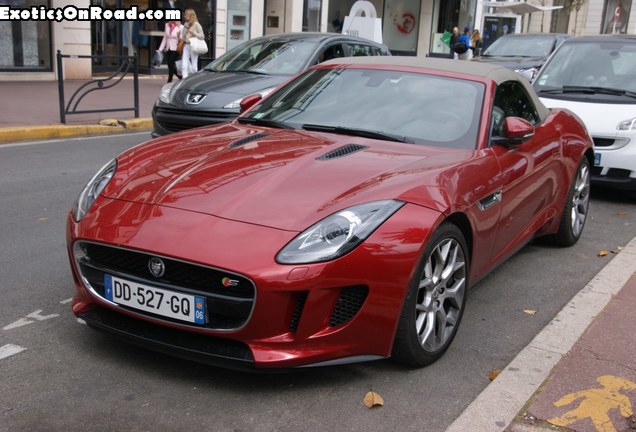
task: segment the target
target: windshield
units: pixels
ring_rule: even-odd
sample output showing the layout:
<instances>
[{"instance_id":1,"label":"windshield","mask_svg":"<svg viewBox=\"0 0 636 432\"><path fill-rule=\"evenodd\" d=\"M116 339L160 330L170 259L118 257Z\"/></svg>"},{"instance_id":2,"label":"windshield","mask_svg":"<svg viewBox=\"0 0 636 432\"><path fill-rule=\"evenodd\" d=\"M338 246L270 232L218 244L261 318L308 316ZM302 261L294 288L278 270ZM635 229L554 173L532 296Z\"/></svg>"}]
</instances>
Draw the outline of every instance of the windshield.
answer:
<instances>
[{"instance_id":1,"label":"windshield","mask_svg":"<svg viewBox=\"0 0 636 432\"><path fill-rule=\"evenodd\" d=\"M553 94L566 93L570 95L578 93L586 93L585 97L595 94L602 98L619 96L623 93L631 93L636 92L636 44L617 41L602 41L598 42L563 44L548 63L544 67L535 81L534 88L539 93Z\"/></svg>"},{"instance_id":2,"label":"windshield","mask_svg":"<svg viewBox=\"0 0 636 432\"><path fill-rule=\"evenodd\" d=\"M315 51L317 44L311 41L287 41L255 40L239 46L223 55L207 66L205 70L220 72L226 72L239 71L269 74L292 75L301 71L309 58Z\"/></svg>"},{"instance_id":3,"label":"windshield","mask_svg":"<svg viewBox=\"0 0 636 432\"><path fill-rule=\"evenodd\" d=\"M331 68L309 71L274 93L239 120L243 122L284 125L299 129L314 130L412 143L471 149L475 148L485 85L477 82L425 74L396 71L349 68Z\"/></svg>"},{"instance_id":4,"label":"windshield","mask_svg":"<svg viewBox=\"0 0 636 432\"><path fill-rule=\"evenodd\" d=\"M520 36L500 37L483 52L483 56L504 57L546 57L552 52L555 42L555 37L551 36L525 36Z\"/></svg>"}]
</instances>

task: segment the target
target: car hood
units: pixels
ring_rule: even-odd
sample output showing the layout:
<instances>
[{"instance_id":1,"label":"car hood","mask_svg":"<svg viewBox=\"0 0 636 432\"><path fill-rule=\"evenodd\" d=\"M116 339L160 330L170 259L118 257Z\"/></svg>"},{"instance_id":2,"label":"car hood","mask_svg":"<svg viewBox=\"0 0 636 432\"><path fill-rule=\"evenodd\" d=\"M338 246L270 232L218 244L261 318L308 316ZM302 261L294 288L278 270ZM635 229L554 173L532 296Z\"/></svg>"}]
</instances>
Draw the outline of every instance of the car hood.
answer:
<instances>
[{"instance_id":1,"label":"car hood","mask_svg":"<svg viewBox=\"0 0 636 432\"><path fill-rule=\"evenodd\" d=\"M172 104L181 108L197 110L218 109L238 99L263 90L277 86L289 78L285 75L268 75L243 72L214 72L203 70L195 74L189 76L185 79L176 83L173 89ZM197 103L193 103L187 99L189 94L204 95L206 96Z\"/></svg>"},{"instance_id":2,"label":"car hood","mask_svg":"<svg viewBox=\"0 0 636 432\"><path fill-rule=\"evenodd\" d=\"M540 67L545 61L546 57L490 57L478 56L480 57L475 57L471 60L473 61L485 63L494 63L506 67L510 69L527 69L535 67Z\"/></svg>"},{"instance_id":3,"label":"car hood","mask_svg":"<svg viewBox=\"0 0 636 432\"><path fill-rule=\"evenodd\" d=\"M134 148L119 156L117 173L102 194L115 199L170 207L208 214L227 219L293 231L301 231L329 214L352 205L382 199L401 199L438 209L447 208L448 197L441 191L454 189L457 177L443 173L451 166L461 167L474 152L389 142L324 133L279 129L262 129L232 124L216 126L171 135Z\"/></svg>"},{"instance_id":4,"label":"car hood","mask_svg":"<svg viewBox=\"0 0 636 432\"><path fill-rule=\"evenodd\" d=\"M636 112L636 103L632 104L617 104L586 102L540 97L540 100L549 108L565 108L576 114L583 122L591 135L601 137L611 137L624 136L626 131L618 131L616 128L619 122L633 118Z\"/></svg>"}]
</instances>

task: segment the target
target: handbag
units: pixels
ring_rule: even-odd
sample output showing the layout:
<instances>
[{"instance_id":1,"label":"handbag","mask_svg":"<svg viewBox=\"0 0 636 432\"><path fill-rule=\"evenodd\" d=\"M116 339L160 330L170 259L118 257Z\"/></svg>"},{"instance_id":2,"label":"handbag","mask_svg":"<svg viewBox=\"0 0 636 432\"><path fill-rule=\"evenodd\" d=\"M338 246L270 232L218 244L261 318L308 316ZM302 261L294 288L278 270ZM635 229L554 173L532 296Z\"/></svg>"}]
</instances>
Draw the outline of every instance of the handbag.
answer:
<instances>
[{"instance_id":1,"label":"handbag","mask_svg":"<svg viewBox=\"0 0 636 432\"><path fill-rule=\"evenodd\" d=\"M194 53L199 55L204 54L208 52L208 48L207 45L203 39L193 38L190 39L190 41L191 51Z\"/></svg>"},{"instance_id":2,"label":"handbag","mask_svg":"<svg viewBox=\"0 0 636 432\"><path fill-rule=\"evenodd\" d=\"M152 61L152 65L156 67L160 67L162 65L163 61L163 53L160 51L156 51L153 57Z\"/></svg>"},{"instance_id":3,"label":"handbag","mask_svg":"<svg viewBox=\"0 0 636 432\"><path fill-rule=\"evenodd\" d=\"M183 49L185 42L183 39L179 39L177 46L176 52L180 57L183 53Z\"/></svg>"}]
</instances>

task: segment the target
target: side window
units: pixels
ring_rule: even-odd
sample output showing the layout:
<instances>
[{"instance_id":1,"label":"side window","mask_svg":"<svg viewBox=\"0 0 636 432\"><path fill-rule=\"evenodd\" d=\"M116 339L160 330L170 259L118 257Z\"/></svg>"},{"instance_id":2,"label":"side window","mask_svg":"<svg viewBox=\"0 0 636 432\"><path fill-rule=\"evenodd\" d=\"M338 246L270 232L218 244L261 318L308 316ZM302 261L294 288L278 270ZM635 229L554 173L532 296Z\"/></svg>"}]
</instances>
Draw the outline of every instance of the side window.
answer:
<instances>
[{"instance_id":1,"label":"side window","mask_svg":"<svg viewBox=\"0 0 636 432\"><path fill-rule=\"evenodd\" d=\"M356 43L348 43L349 53L350 56L374 56L381 55L381 51L377 48L372 46Z\"/></svg>"},{"instance_id":2,"label":"side window","mask_svg":"<svg viewBox=\"0 0 636 432\"><path fill-rule=\"evenodd\" d=\"M495 93L493 112L491 116L492 120L492 135L497 136L503 134L503 122L505 117L520 117L535 125L541 120L532 99L528 95L523 86L518 81L508 81L499 85Z\"/></svg>"},{"instance_id":3,"label":"side window","mask_svg":"<svg viewBox=\"0 0 636 432\"><path fill-rule=\"evenodd\" d=\"M320 63L332 59L341 57L345 57L345 53L344 48L341 44L336 44L328 46L321 52L319 56L318 63Z\"/></svg>"}]
</instances>

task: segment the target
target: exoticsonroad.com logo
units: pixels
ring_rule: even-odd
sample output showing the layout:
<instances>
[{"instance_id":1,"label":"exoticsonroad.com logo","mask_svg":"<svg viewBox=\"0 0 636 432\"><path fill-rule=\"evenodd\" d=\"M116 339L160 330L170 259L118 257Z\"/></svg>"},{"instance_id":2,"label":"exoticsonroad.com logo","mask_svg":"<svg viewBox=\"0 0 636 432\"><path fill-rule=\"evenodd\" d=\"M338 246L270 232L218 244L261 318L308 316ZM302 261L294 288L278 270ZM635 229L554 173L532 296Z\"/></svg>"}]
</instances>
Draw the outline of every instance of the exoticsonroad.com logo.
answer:
<instances>
[{"instance_id":1,"label":"exoticsonroad.com logo","mask_svg":"<svg viewBox=\"0 0 636 432\"><path fill-rule=\"evenodd\" d=\"M45 6L35 6L27 8L13 8L9 6L0 6L0 21L31 21L42 20L55 21L59 22L64 20L71 21L116 20L165 20L170 21L174 20L181 21L182 10L170 9L160 9L139 11L137 6L123 9L106 9L99 6L91 6L87 8L79 8L75 6L66 6L62 8L49 8Z\"/></svg>"}]
</instances>

